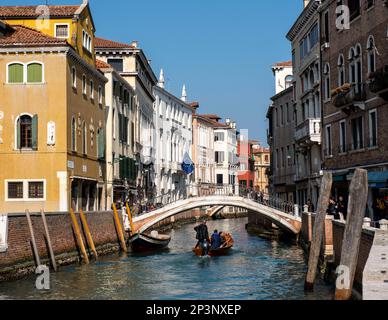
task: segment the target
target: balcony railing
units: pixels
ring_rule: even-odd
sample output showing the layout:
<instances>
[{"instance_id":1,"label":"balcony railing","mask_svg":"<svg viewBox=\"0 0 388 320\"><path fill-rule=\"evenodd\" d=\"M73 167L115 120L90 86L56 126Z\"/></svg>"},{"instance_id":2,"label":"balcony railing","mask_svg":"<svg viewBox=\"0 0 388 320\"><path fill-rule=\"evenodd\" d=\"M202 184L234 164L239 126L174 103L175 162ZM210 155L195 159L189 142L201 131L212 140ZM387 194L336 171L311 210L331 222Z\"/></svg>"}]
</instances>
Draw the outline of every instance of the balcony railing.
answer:
<instances>
[{"instance_id":1,"label":"balcony railing","mask_svg":"<svg viewBox=\"0 0 388 320\"><path fill-rule=\"evenodd\" d=\"M366 95L366 87L364 83L358 83L352 84L339 88L339 92L335 94L333 104L338 108L353 107L358 106L356 107L361 107L365 105Z\"/></svg>"},{"instance_id":2,"label":"balcony railing","mask_svg":"<svg viewBox=\"0 0 388 320\"><path fill-rule=\"evenodd\" d=\"M303 140L307 142L314 143L321 143L321 121L320 119L310 118L311 119L306 119L304 122L297 126L295 134L295 140L297 141L301 141Z\"/></svg>"},{"instance_id":3,"label":"balcony railing","mask_svg":"<svg viewBox=\"0 0 388 320\"><path fill-rule=\"evenodd\" d=\"M386 100L388 100L388 65L386 65L382 68L381 68L374 72L369 75L368 85L371 92L378 94L384 98Z\"/></svg>"}]
</instances>

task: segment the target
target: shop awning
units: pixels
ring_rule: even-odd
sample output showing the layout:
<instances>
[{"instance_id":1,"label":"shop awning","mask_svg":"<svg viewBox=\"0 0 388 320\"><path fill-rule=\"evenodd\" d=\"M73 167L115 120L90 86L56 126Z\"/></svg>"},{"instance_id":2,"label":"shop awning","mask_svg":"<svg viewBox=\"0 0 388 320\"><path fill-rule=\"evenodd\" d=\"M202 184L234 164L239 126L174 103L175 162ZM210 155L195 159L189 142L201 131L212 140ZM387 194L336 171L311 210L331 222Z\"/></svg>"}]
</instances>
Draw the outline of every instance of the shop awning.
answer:
<instances>
[{"instance_id":1,"label":"shop awning","mask_svg":"<svg viewBox=\"0 0 388 320\"><path fill-rule=\"evenodd\" d=\"M369 184L387 184L388 180L388 171L383 171L379 172L369 172L368 174L368 178Z\"/></svg>"}]
</instances>

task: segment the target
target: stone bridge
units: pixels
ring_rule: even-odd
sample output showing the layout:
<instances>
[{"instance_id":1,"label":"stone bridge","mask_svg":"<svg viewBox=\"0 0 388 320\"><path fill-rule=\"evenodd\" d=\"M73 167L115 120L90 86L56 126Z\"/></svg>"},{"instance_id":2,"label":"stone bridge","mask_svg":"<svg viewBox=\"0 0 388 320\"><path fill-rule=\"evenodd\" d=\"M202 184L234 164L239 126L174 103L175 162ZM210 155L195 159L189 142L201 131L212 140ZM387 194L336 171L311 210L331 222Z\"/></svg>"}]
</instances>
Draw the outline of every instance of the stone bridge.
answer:
<instances>
[{"instance_id":1,"label":"stone bridge","mask_svg":"<svg viewBox=\"0 0 388 320\"><path fill-rule=\"evenodd\" d=\"M250 199L238 196L216 195L190 198L172 203L150 213L134 218L134 224L136 233L142 233L150 230L155 225L162 221L184 212L203 207L233 207L245 209L251 212L253 212L267 219L284 231L296 235L300 234L301 228L301 219L298 215L294 215L262 203L260 203Z\"/></svg>"}]
</instances>

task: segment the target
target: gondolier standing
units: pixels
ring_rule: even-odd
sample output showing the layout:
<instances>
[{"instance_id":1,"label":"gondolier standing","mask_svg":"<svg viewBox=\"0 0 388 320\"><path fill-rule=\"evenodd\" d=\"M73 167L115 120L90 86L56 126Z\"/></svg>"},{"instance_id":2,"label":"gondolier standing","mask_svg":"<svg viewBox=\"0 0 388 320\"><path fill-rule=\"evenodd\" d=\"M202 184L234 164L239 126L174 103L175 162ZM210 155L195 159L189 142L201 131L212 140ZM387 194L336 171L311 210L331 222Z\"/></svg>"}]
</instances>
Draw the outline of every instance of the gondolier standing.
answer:
<instances>
[{"instance_id":1,"label":"gondolier standing","mask_svg":"<svg viewBox=\"0 0 388 320\"><path fill-rule=\"evenodd\" d=\"M201 224L195 227L194 229L196 232L197 233L196 238L198 241L196 248L197 247L201 247L203 251L203 256L208 255L209 249L209 237L208 228L206 224L206 220L204 220Z\"/></svg>"}]
</instances>

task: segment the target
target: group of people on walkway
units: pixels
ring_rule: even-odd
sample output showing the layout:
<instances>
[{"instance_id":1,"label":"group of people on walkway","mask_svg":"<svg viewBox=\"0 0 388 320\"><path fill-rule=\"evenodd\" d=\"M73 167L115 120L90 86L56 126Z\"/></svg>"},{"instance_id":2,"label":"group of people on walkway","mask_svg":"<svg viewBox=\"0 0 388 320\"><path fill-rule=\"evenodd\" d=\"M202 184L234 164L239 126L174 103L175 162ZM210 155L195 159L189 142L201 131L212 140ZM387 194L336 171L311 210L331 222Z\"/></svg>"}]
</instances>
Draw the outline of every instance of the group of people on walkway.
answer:
<instances>
[{"instance_id":1,"label":"group of people on walkway","mask_svg":"<svg viewBox=\"0 0 388 320\"><path fill-rule=\"evenodd\" d=\"M346 221L347 215L347 205L345 200L343 196L339 196L338 199L333 196L331 196L329 200L327 212L327 215L332 216L333 216L335 220L337 220ZM315 207L310 198L306 203L308 212L314 213L315 211Z\"/></svg>"},{"instance_id":2,"label":"group of people on walkway","mask_svg":"<svg viewBox=\"0 0 388 320\"><path fill-rule=\"evenodd\" d=\"M202 223L195 227L194 229L196 232L196 239L198 240L196 248L200 247L204 250L204 254L207 255L210 250L215 250L226 247L233 241L231 235L225 232L219 232L218 230L214 230L214 231L210 238L206 220L203 220Z\"/></svg>"}]
</instances>

